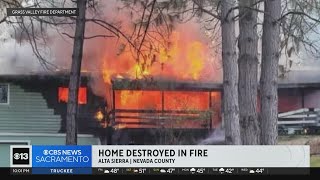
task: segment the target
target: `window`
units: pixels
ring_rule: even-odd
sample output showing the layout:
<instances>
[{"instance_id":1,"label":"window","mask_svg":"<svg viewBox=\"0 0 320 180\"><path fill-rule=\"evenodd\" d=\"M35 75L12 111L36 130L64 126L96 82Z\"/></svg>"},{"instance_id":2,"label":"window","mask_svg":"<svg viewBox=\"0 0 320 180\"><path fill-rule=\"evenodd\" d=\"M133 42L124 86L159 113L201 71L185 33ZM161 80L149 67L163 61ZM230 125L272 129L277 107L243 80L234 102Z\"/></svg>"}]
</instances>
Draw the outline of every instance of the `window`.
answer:
<instances>
[{"instance_id":1,"label":"window","mask_svg":"<svg viewBox=\"0 0 320 180\"><path fill-rule=\"evenodd\" d=\"M0 104L9 104L9 84L0 84Z\"/></svg>"},{"instance_id":2,"label":"window","mask_svg":"<svg viewBox=\"0 0 320 180\"><path fill-rule=\"evenodd\" d=\"M66 87L59 87L58 90L58 100L59 102L63 102L66 103L68 100L68 95L69 89ZM78 97L78 104L86 104L87 102L87 88L85 87L81 87L79 88Z\"/></svg>"}]
</instances>

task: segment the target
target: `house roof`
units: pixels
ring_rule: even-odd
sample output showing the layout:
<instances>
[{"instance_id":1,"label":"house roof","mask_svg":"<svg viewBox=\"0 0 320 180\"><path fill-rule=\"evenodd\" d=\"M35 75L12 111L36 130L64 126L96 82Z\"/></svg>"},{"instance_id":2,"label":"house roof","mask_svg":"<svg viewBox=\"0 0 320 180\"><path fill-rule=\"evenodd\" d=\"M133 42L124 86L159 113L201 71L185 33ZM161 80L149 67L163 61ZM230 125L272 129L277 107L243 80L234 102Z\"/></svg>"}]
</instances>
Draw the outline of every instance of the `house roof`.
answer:
<instances>
[{"instance_id":1,"label":"house roof","mask_svg":"<svg viewBox=\"0 0 320 180\"><path fill-rule=\"evenodd\" d=\"M304 70L297 70L293 71L290 71L285 74L281 77L279 77L279 83L283 84L292 83L297 83L295 84L304 83L320 83L320 69L319 71L313 70L308 70L310 71Z\"/></svg>"},{"instance_id":2,"label":"house roof","mask_svg":"<svg viewBox=\"0 0 320 180\"><path fill-rule=\"evenodd\" d=\"M114 90L151 90L149 91L155 90L160 91L158 90L169 91L180 91L178 90L185 91L210 91L222 89L222 84L220 83L205 83L197 81L175 81L165 80L143 79L141 80L137 79L131 80L133 79L125 79L121 78L123 79L113 79L112 84L113 91Z\"/></svg>"},{"instance_id":3,"label":"house roof","mask_svg":"<svg viewBox=\"0 0 320 180\"><path fill-rule=\"evenodd\" d=\"M148 78L147 80L143 79L143 80L120 78L113 78L112 83L113 89L118 90L124 89L131 90L167 90L200 91L209 91L222 89L222 82L213 83L194 81L179 81L164 79ZM305 88L307 87L320 88L320 71L310 70L312 71L300 70L290 71L283 76L279 77L279 88ZM0 75L0 81L42 81L53 80L61 82L69 82L69 73L64 71L62 72L48 72L44 73L22 74L18 74ZM89 72L81 72L82 82L89 80L91 73Z\"/></svg>"},{"instance_id":4,"label":"house roof","mask_svg":"<svg viewBox=\"0 0 320 180\"><path fill-rule=\"evenodd\" d=\"M47 80L54 81L60 81L62 82L69 81L69 73L65 72L44 72L46 73L41 73L23 74L6 74L0 75L0 81L11 81L9 82L16 81L49 81ZM82 73L82 80L84 80L91 76L90 75L86 73Z\"/></svg>"},{"instance_id":5,"label":"house roof","mask_svg":"<svg viewBox=\"0 0 320 180\"><path fill-rule=\"evenodd\" d=\"M179 91L177 90L188 91L212 91L222 89L222 83L211 83L196 81L179 81L164 79L160 79L152 78L137 80L139 79L133 79L135 80L124 78L116 78L112 80L113 88L115 90L163 90L168 91L172 90ZM279 77L278 83L279 81L278 88L320 88L320 71L290 71L283 76Z\"/></svg>"},{"instance_id":6,"label":"house roof","mask_svg":"<svg viewBox=\"0 0 320 180\"><path fill-rule=\"evenodd\" d=\"M320 87L320 71L312 70L296 70L294 71L290 71L279 77L278 81L280 89L281 88L288 88L301 87L299 88L308 87Z\"/></svg>"}]
</instances>

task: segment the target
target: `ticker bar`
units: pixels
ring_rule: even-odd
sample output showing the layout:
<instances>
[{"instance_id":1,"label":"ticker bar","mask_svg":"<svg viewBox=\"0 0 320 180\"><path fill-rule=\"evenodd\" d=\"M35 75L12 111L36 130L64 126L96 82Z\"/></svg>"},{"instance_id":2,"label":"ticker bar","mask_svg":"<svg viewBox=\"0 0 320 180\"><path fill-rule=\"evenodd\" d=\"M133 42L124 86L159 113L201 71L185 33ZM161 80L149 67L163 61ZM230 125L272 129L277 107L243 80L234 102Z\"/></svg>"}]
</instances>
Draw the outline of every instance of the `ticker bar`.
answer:
<instances>
[{"instance_id":1,"label":"ticker bar","mask_svg":"<svg viewBox=\"0 0 320 180\"><path fill-rule=\"evenodd\" d=\"M255 167L247 168L243 167L239 168L227 167L200 167L195 168L181 167L165 167L167 168L159 167L148 167L150 168L141 167L131 168L133 167L123 168L108 168L104 167L98 168L60 168L22 168L16 167L18 168L0 168L0 173L3 175L22 175L45 174L49 175L54 174L81 174L104 175L307 175L320 174L320 168L259 168ZM57 171L53 172L53 169L59 169L60 172ZM70 169L73 169L72 173L70 173Z\"/></svg>"},{"instance_id":2,"label":"ticker bar","mask_svg":"<svg viewBox=\"0 0 320 180\"><path fill-rule=\"evenodd\" d=\"M243 168L215 167L209 167L185 168L187 167L182 168L170 167L164 168L154 167L150 168L140 167L134 168L130 167L126 168L106 168L103 167L99 168L93 168L93 174L106 175L281 175L279 174L286 175L310 175L310 168L256 168L258 167L250 168ZM320 172L320 168L319 170L318 172Z\"/></svg>"}]
</instances>

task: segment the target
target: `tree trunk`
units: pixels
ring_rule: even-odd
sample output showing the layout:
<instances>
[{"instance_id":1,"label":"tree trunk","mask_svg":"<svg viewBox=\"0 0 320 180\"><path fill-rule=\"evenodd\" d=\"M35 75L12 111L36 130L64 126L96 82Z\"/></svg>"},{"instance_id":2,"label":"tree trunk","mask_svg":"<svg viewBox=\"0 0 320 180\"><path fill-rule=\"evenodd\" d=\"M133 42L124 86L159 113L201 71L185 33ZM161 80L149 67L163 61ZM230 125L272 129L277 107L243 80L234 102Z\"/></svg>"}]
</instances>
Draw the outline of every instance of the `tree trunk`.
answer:
<instances>
[{"instance_id":1,"label":"tree trunk","mask_svg":"<svg viewBox=\"0 0 320 180\"><path fill-rule=\"evenodd\" d=\"M240 128L242 144L247 145L255 145L259 144L260 138L260 131L257 113L257 100L258 96L257 92L258 82L258 57L257 48L258 44L257 25L257 11L250 8L256 8L256 0L239 0L239 13L240 17L239 24L239 30L240 32L238 44L239 50L239 99L240 121Z\"/></svg>"},{"instance_id":2,"label":"tree trunk","mask_svg":"<svg viewBox=\"0 0 320 180\"><path fill-rule=\"evenodd\" d=\"M78 98L78 93L80 81L81 71L81 65L83 50L84 37L85 27L85 20L86 6L87 0L77 0L77 7L79 10L79 15L76 19L76 25L74 42L71 68L69 86L69 93L67 109L66 130L66 145L77 145L77 120Z\"/></svg>"},{"instance_id":3,"label":"tree trunk","mask_svg":"<svg viewBox=\"0 0 320 180\"><path fill-rule=\"evenodd\" d=\"M235 31L234 12L232 9L235 5L235 0L222 0L221 5L221 20L222 42L222 52L223 74L223 113L225 129L226 139L226 144L232 144L236 145L241 144L239 121L238 91L238 66L237 62L236 41Z\"/></svg>"},{"instance_id":4,"label":"tree trunk","mask_svg":"<svg viewBox=\"0 0 320 180\"><path fill-rule=\"evenodd\" d=\"M277 130L278 114L278 91L277 93L278 85L277 81L278 79L278 64L280 53L280 25L278 21L276 21L280 18L281 12L281 0L269 0L264 2L264 8L265 8L263 28L262 45L262 58L261 77L260 81L261 85L261 137L262 144L269 145L273 145L277 143L277 138L278 134Z\"/></svg>"}]
</instances>

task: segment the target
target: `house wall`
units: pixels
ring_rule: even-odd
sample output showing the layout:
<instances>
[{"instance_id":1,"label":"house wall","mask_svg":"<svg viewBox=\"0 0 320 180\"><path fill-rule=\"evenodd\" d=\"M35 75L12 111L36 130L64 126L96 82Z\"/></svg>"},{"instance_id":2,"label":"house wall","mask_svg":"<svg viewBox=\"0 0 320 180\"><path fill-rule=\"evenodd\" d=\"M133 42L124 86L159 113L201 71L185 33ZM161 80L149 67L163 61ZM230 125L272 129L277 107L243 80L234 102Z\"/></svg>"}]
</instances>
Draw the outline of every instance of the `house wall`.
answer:
<instances>
[{"instance_id":1,"label":"house wall","mask_svg":"<svg viewBox=\"0 0 320 180\"><path fill-rule=\"evenodd\" d=\"M11 80L0 80L0 83L9 84L9 104L0 104L0 158L0 167L8 167L10 154L9 155L10 145L17 144L44 145L65 145L65 127L67 104L58 102L58 87L67 85L65 81L50 79L18 79L20 80L13 79ZM88 101L86 105L79 105L78 128L78 145L90 145L101 144L100 136L104 132L99 123L94 118L94 114L103 101L98 97L93 95L91 91L88 88Z\"/></svg>"},{"instance_id":2,"label":"house wall","mask_svg":"<svg viewBox=\"0 0 320 180\"><path fill-rule=\"evenodd\" d=\"M42 81L35 81L29 80L27 81L0 81L0 83L8 83L10 87L9 90L10 97L9 98L9 104L0 104L0 132L26 132L65 133L65 128L67 105L65 102L58 102L58 86L66 86L64 82L48 80ZM94 119L94 115L97 111L99 107L103 107L104 103L103 99L92 94L88 87L87 104L83 105L79 105L78 112L78 133L83 134L95 134L99 133L100 123Z\"/></svg>"},{"instance_id":3,"label":"house wall","mask_svg":"<svg viewBox=\"0 0 320 180\"><path fill-rule=\"evenodd\" d=\"M279 89L278 93L279 99L279 112L285 112L299 109L304 108L320 108L320 89L312 88L291 88L289 89Z\"/></svg>"},{"instance_id":4,"label":"house wall","mask_svg":"<svg viewBox=\"0 0 320 180\"><path fill-rule=\"evenodd\" d=\"M279 111L280 112L285 112L298 109L303 108L303 106L302 91L299 89L279 89L278 91L279 105L278 103Z\"/></svg>"},{"instance_id":5,"label":"house wall","mask_svg":"<svg viewBox=\"0 0 320 180\"><path fill-rule=\"evenodd\" d=\"M15 82L18 84L27 92L41 93L42 97L45 99L47 107L53 110L55 115L58 115L60 118L60 126L59 133L66 133L66 123L67 107L67 103L58 101L58 87L68 87L68 83L69 82L57 79L53 80L31 81L25 81ZM98 111L99 107L103 107L104 103L104 99L96 96L91 92L85 81L80 85L87 88L87 104L80 104L78 107L78 115L77 119L78 131L79 134L90 134L99 135L101 127L99 122L94 118L95 113Z\"/></svg>"},{"instance_id":6,"label":"house wall","mask_svg":"<svg viewBox=\"0 0 320 180\"><path fill-rule=\"evenodd\" d=\"M0 132L25 133L58 133L61 128L61 115L55 114L54 109L47 108L46 100L42 97L41 93L33 92L28 92L24 91L24 89L17 85L9 82L9 104L0 104Z\"/></svg>"},{"instance_id":7,"label":"house wall","mask_svg":"<svg viewBox=\"0 0 320 180\"><path fill-rule=\"evenodd\" d=\"M185 119L185 120L173 125L173 128L155 128L155 126L148 126L137 124L124 127L126 128L115 129L112 136L112 144L134 144L139 145L162 144L195 144L206 137L211 131L211 129L202 126L203 122L199 121ZM221 93L218 91L212 91L210 97L208 92L198 91L164 91L164 105L163 103L164 110L188 110L188 108L195 110L212 110L211 123L212 128L218 128L221 124ZM161 92L159 91L139 91L139 94L132 93L127 96L121 96L121 92L128 92L126 91L121 91L117 90L115 94L115 105L116 109L143 109L145 110L151 107L155 107L152 109L161 110L162 105ZM130 119L123 119L117 118L116 121L129 121ZM139 120L133 118L131 122L138 122ZM137 115L136 113L132 113L131 117ZM211 97L211 106L209 103ZM125 98L122 102L122 98ZM130 100L126 98L132 98Z\"/></svg>"},{"instance_id":8,"label":"house wall","mask_svg":"<svg viewBox=\"0 0 320 180\"><path fill-rule=\"evenodd\" d=\"M304 90L305 103L305 107L308 108L320 108L320 90L318 89L308 89Z\"/></svg>"},{"instance_id":9,"label":"house wall","mask_svg":"<svg viewBox=\"0 0 320 180\"><path fill-rule=\"evenodd\" d=\"M193 119L184 119L175 123L174 119L167 121L167 125L171 127L172 126L175 128L184 128L191 129L200 128L218 127L221 123L221 93L217 91L208 92L198 91L165 91L163 92L159 91L115 90L115 109L134 110L157 110L161 111L163 107L163 111L172 110L176 110L180 111L187 110L211 111L211 122L197 121ZM132 123L128 124L123 123L120 128L152 128L156 125L143 124L139 123L144 121L137 118L128 118L128 116L133 117L144 116L148 114L144 114L131 113L125 112L127 113L117 113L116 116L123 116L127 118L116 118L116 121L121 122ZM210 126L205 127L204 124L205 123ZM163 94L163 100L161 99ZM203 117L206 114L202 114ZM177 117L179 115L174 115ZM206 123L211 123L210 125Z\"/></svg>"}]
</instances>

